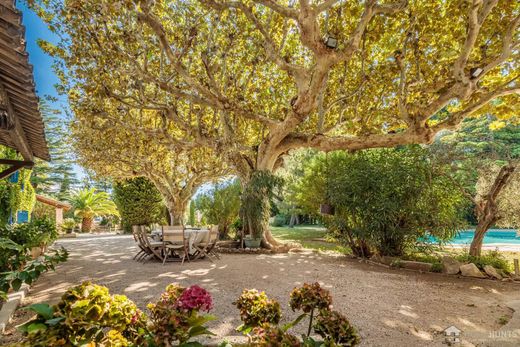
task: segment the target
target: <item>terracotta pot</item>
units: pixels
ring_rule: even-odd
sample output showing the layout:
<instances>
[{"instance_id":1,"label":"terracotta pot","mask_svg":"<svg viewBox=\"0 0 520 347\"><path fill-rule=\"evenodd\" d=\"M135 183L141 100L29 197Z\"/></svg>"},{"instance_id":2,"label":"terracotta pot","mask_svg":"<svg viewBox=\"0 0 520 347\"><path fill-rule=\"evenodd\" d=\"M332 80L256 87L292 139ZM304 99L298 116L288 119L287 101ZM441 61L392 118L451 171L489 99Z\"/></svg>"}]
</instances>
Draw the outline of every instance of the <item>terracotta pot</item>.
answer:
<instances>
[{"instance_id":1,"label":"terracotta pot","mask_svg":"<svg viewBox=\"0 0 520 347\"><path fill-rule=\"evenodd\" d=\"M40 247L32 247L31 250L31 255L32 259L35 259L39 257L42 253L42 248Z\"/></svg>"}]
</instances>

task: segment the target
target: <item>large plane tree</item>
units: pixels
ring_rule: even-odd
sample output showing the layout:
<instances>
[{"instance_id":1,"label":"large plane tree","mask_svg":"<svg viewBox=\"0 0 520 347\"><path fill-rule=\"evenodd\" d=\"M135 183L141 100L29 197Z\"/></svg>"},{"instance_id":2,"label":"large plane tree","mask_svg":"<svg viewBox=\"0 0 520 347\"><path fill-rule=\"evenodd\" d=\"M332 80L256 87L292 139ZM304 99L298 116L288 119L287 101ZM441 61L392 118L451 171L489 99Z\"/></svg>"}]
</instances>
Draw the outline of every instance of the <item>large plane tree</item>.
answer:
<instances>
[{"instance_id":1,"label":"large plane tree","mask_svg":"<svg viewBox=\"0 0 520 347\"><path fill-rule=\"evenodd\" d=\"M262 181L254 178L276 169L282 155L295 148L310 147L325 151L358 149L416 143L430 143L440 130L455 130L465 117L493 111L507 118L518 110L519 44L520 3L507 0L412 0L408 1L294 0L142 0L50 1L39 12L64 39L57 47L45 42L44 47L58 58L77 113L98 114L103 108L103 100L109 98L123 107L140 110L155 110L162 121L159 126L167 130L172 122L178 131L169 138L176 144L197 145L212 148L234 167L244 183ZM158 129L144 129L138 119L129 118L117 112L106 112L105 118L124 125L129 131L147 133ZM275 243L268 231L264 230L264 242Z\"/></svg>"}]
</instances>

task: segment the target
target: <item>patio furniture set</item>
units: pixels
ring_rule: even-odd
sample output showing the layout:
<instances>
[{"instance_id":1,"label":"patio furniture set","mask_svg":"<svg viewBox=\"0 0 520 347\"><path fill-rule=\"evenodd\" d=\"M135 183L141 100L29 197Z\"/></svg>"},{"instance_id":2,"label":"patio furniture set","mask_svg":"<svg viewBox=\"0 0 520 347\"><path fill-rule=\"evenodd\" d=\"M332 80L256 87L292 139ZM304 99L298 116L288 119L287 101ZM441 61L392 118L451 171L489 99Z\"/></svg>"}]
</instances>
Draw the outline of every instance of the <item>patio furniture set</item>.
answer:
<instances>
[{"instance_id":1,"label":"patio furniture set","mask_svg":"<svg viewBox=\"0 0 520 347\"><path fill-rule=\"evenodd\" d=\"M139 252L134 256L134 260L146 262L153 259L157 259L164 264L168 261L180 261L182 265L185 260L189 261L206 258L212 262L220 257L215 249L216 244L218 240L218 231L215 226L208 229L186 228L183 226L163 226L158 230L154 230L148 233L147 226L141 225L139 226L134 226L132 231L134 239L138 246Z\"/></svg>"}]
</instances>

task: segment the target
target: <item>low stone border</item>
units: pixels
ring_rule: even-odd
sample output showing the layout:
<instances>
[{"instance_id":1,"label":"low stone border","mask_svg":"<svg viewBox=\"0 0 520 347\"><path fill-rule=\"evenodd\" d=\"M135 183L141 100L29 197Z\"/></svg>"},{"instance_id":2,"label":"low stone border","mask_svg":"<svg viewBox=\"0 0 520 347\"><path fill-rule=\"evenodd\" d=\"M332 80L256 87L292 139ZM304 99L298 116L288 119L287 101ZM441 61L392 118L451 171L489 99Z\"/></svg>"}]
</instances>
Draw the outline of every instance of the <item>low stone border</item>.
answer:
<instances>
[{"instance_id":1,"label":"low stone border","mask_svg":"<svg viewBox=\"0 0 520 347\"><path fill-rule=\"evenodd\" d=\"M15 292L8 295L8 299L3 305L0 310L0 334L4 334L6 326L9 324L14 313L20 304L28 293L30 288L28 285L24 284L18 292Z\"/></svg>"},{"instance_id":2,"label":"low stone border","mask_svg":"<svg viewBox=\"0 0 520 347\"><path fill-rule=\"evenodd\" d=\"M59 239L66 238L76 238L77 236L78 235L74 232L70 233L64 234L59 234L58 237Z\"/></svg>"},{"instance_id":3,"label":"low stone border","mask_svg":"<svg viewBox=\"0 0 520 347\"><path fill-rule=\"evenodd\" d=\"M236 254L271 254L275 253L272 250L260 248L235 248L219 247L218 250L219 253Z\"/></svg>"},{"instance_id":4,"label":"low stone border","mask_svg":"<svg viewBox=\"0 0 520 347\"><path fill-rule=\"evenodd\" d=\"M358 258L358 259L367 263L387 268L401 269L423 273L427 272L460 277L475 278L491 280L496 280L504 282L510 282L520 284L520 277L502 275L503 277L496 277L487 271L483 272L478 269L473 263L461 264L461 266L466 265L470 265L475 267L479 273L479 276L470 274L465 274L458 271L455 273L446 272L445 270L440 272L432 271L433 264L424 262L402 260L396 257L374 256L370 259Z\"/></svg>"}]
</instances>

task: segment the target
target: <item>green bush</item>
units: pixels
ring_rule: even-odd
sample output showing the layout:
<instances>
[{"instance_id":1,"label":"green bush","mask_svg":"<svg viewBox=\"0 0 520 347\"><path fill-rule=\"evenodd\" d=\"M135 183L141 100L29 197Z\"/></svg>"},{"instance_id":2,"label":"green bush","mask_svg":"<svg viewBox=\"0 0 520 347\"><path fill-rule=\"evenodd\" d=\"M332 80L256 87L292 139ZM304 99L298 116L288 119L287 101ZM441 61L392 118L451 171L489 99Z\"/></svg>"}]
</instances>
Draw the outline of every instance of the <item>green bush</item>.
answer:
<instances>
[{"instance_id":1,"label":"green bush","mask_svg":"<svg viewBox=\"0 0 520 347\"><path fill-rule=\"evenodd\" d=\"M163 199L160 193L154 185L154 184L144 177L134 178L118 182L114 185L113 194L114 201L119 211L123 228L127 232L131 232L132 225L148 225L156 223L162 224L166 224L165 215L165 209Z\"/></svg>"},{"instance_id":2,"label":"green bush","mask_svg":"<svg viewBox=\"0 0 520 347\"><path fill-rule=\"evenodd\" d=\"M453 183L443 175L441 171L429 161L427 151L415 146L390 149L367 150L351 153L340 151L316 157L307 170L300 186L300 205L309 211L316 211L321 203L332 204L335 208L335 215L324 218L325 223L337 239L349 245L355 254L361 256L369 256L375 249L380 255L400 256L413 247L425 237L433 236L442 241L451 239L464 224L461 212L466 203L464 197Z\"/></svg>"},{"instance_id":3,"label":"green bush","mask_svg":"<svg viewBox=\"0 0 520 347\"><path fill-rule=\"evenodd\" d=\"M53 242L57 237L57 231L54 223L49 218L35 219L28 223L7 225L0 226L0 238L6 240L10 241L19 247L10 247L2 249L0 244L0 272L15 270L22 266L27 259L27 252L33 247L38 247L47 245Z\"/></svg>"},{"instance_id":4,"label":"green bush","mask_svg":"<svg viewBox=\"0 0 520 347\"><path fill-rule=\"evenodd\" d=\"M43 218L39 219L34 219L28 223L6 225L0 226L0 237L8 238L18 244L27 248L36 247L49 244L56 239L58 235L56 227L53 221L48 218Z\"/></svg>"},{"instance_id":5,"label":"green bush","mask_svg":"<svg viewBox=\"0 0 520 347\"><path fill-rule=\"evenodd\" d=\"M201 211L206 222L211 224L218 225L220 239L228 239L231 226L238 216L240 207L240 196L241 188L238 180L232 180L234 181L217 184L212 190L198 196L194 202L194 206Z\"/></svg>"},{"instance_id":6,"label":"green bush","mask_svg":"<svg viewBox=\"0 0 520 347\"><path fill-rule=\"evenodd\" d=\"M64 219L60 227L61 227L62 231L69 232L70 232L76 227L78 223L72 218L68 218Z\"/></svg>"},{"instance_id":7,"label":"green bush","mask_svg":"<svg viewBox=\"0 0 520 347\"><path fill-rule=\"evenodd\" d=\"M283 215L279 214L275 216L273 221L271 224L272 226L277 227L281 227L286 225L287 219L285 215Z\"/></svg>"},{"instance_id":8,"label":"green bush","mask_svg":"<svg viewBox=\"0 0 520 347\"><path fill-rule=\"evenodd\" d=\"M10 258L11 270L2 272L0 275L0 297L5 298L5 296L10 289L18 291L23 283L31 285L42 273L55 269L56 264L66 261L68 257L68 252L63 248L62 248L33 260L24 253L19 253ZM22 247L9 240L4 239L0 239L0 249L4 248L22 250ZM12 244L6 246L6 241L8 241Z\"/></svg>"}]
</instances>

